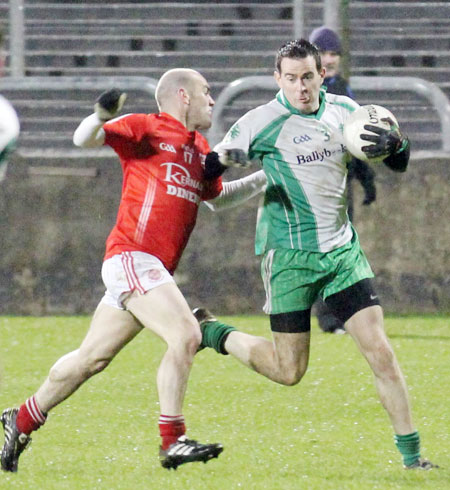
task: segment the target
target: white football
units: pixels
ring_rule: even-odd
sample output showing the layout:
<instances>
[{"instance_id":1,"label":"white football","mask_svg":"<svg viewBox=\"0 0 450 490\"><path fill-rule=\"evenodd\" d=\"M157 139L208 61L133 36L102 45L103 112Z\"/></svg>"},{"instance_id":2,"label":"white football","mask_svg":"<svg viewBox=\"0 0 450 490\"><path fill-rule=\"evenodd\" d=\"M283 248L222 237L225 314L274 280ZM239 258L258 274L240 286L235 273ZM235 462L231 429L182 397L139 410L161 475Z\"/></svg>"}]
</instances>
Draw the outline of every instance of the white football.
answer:
<instances>
[{"instance_id":1,"label":"white football","mask_svg":"<svg viewBox=\"0 0 450 490\"><path fill-rule=\"evenodd\" d=\"M344 124L343 133L344 141L348 151L355 157L366 162L378 162L386 158L387 154L379 157L369 158L361 149L361 147L370 145L374 143L360 139L361 133L371 134L375 134L363 128L367 124L390 130L390 125L381 119L387 118L391 118L397 127L398 122L394 115L387 109L381 106L372 104L362 106L353 112L347 119Z\"/></svg>"}]
</instances>

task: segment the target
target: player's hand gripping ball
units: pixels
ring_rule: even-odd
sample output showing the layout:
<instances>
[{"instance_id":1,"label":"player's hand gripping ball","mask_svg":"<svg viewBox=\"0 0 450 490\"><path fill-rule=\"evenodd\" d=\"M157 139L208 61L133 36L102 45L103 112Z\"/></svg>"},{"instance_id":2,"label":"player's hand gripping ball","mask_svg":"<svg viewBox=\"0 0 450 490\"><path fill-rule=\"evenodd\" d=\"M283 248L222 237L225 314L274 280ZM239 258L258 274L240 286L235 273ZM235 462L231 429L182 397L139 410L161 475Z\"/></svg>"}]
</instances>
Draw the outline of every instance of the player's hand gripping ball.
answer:
<instances>
[{"instance_id":1,"label":"player's hand gripping ball","mask_svg":"<svg viewBox=\"0 0 450 490\"><path fill-rule=\"evenodd\" d=\"M349 116L345 122L343 131L344 141L348 151L355 157L366 162L379 162L385 159L389 155L398 151L402 144L403 137L400 132L398 122L394 115L384 107L377 105L366 105L360 107Z\"/></svg>"}]
</instances>

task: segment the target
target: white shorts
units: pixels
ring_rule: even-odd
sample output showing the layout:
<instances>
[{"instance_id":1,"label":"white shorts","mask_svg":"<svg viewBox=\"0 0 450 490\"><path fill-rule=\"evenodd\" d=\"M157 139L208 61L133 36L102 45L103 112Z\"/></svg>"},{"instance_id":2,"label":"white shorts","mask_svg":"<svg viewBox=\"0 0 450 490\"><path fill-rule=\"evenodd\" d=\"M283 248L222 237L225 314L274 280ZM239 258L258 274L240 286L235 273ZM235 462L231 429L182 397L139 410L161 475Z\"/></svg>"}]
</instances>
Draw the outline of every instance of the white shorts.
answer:
<instances>
[{"instance_id":1,"label":"white shorts","mask_svg":"<svg viewBox=\"0 0 450 490\"><path fill-rule=\"evenodd\" d=\"M152 255L146 253L133 251L134 252L125 252L115 255L104 262L102 268L102 278L106 288L105 294L101 302L120 309L124 309L123 302L132 292L137 291L141 294L145 294L148 291L163 284L174 282L173 278L159 259Z\"/></svg>"}]
</instances>

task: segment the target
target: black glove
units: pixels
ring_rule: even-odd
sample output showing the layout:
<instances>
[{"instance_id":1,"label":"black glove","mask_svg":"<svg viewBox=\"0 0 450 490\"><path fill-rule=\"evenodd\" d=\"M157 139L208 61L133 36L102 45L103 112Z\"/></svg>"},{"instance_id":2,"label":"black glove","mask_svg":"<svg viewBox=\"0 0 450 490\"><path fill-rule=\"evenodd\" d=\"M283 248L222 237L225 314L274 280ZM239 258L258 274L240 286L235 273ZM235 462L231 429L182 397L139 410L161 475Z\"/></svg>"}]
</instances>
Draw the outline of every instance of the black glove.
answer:
<instances>
[{"instance_id":1,"label":"black glove","mask_svg":"<svg viewBox=\"0 0 450 490\"><path fill-rule=\"evenodd\" d=\"M94 108L100 120L107 121L117 116L121 110L126 100L127 94L118 89L114 88L109 90L102 93L98 98L95 103Z\"/></svg>"},{"instance_id":2,"label":"black glove","mask_svg":"<svg viewBox=\"0 0 450 490\"><path fill-rule=\"evenodd\" d=\"M374 184L370 185L368 185L364 187L364 199L362 203L364 205L369 205L376 200L376 188Z\"/></svg>"},{"instance_id":3,"label":"black glove","mask_svg":"<svg viewBox=\"0 0 450 490\"><path fill-rule=\"evenodd\" d=\"M251 162L249 161L246 153L240 149L229 149L220 154L213 151L206 156L204 178L207 180L212 180L222 175L228 167L240 167L244 168L249 166Z\"/></svg>"},{"instance_id":4,"label":"black glove","mask_svg":"<svg viewBox=\"0 0 450 490\"><path fill-rule=\"evenodd\" d=\"M398 152L402 147L406 139L401 133L397 125L393 122L391 118L384 118L381 120L387 122L390 126L389 130L380 128L372 125L364 125L364 129L375 134L368 134L364 133L360 136L362 140L372 142L373 144L361 147L361 150L370 158L392 155Z\"/></svg>"},{"instance_id":5,"label":"black glove","mask_svg":"<svg viewBox=\"0 0 450 490\"><path fill-rule=\"evenodd\" d=\"M222 175L227 168L227 167L220 162L218 153L213 151L206 155L205 163L205 167L204 176L205 180L212 180Z\"/></svg>"}]
</instances>

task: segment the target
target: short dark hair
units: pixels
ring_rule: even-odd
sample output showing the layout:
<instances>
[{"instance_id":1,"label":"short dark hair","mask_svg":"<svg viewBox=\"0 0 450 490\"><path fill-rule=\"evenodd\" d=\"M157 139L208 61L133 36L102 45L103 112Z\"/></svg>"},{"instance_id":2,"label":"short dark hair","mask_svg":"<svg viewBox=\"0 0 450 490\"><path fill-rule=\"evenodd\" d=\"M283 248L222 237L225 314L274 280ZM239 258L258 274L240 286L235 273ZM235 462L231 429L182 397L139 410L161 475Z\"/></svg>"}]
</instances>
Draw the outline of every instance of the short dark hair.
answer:
<instances>
[{"instance_id":1,"label":"short dark hair","mask_svg":"<svg viewBox=\"0 0 450 490\"><path fill-rule=\"evenodd\" d=\"M322 66L320 54L316 46L311 43L305 39L297 39L288 42L282 45L279 49L276 55L275 64L276 70L281 74L281 63L283 58L289 58L298 59L305 58L308 56L313 56L315 60L317 69L319 71L321 70Z\"/></svg>"}]
</instances>

